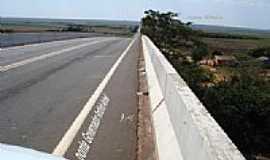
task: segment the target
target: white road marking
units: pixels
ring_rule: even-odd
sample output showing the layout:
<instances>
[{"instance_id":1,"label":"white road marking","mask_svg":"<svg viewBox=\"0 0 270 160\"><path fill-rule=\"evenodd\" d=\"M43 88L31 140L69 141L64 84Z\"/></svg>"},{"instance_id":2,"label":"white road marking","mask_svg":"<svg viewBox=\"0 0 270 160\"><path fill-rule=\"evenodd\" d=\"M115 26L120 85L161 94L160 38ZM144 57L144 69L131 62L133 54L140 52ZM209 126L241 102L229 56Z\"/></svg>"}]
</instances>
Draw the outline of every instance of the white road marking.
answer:
<instances>
[{"instance_id":1,"label":"white road marking","mask_svg":"<svg viewBox=\"0 0 270 160\"><path fill-rule=\"evenodd\" d=\"M79 40L80 41L84 41L96 39L96 37L91 37L93 38L78 38L72 39L60 40L45 42L40 43L24 44L26 45L13 46L5 48L2 48L2 50L20 49L23 48L31 47L42 46L51 44L55 43L53 44L59 44L65 42L75 42Z\"/></svg>"},{"instance_id":2,"label":"white road marking","mask_svg":"<svg viewBox=\"0 0 270 160\"><path fill-rule=\"evenodd\" d=\"M122 122L125 118L125 114L123 113L121 113L120 122Z\"/></svg>"},{"instance_id":3,"label":"white road marking","mask_svg":"<svg viewBox=\"0 0 270 160\"><path fill-rule=\"evenodd\" d=\"M96 41L88 43L80 44L82 45L75 46L68 48L53 52L46 54L44 54L40 56L34 57L24 60L7 65L3 66L0 66L0 72L4 72L21 66L31 63L48 58L59 55L63 53L71 51L77 49L85 47L91 45L107 41L111 40L113 39L106 39L104 40Z\"/></svg>"},{"instance_id":4,"label":"white road marking","mask_svg":"<svg viewBox=\"0 0 270 160\"><path fill-rule=\"evenodd\" d=\"M98 56L94 56L94 58L114 58L116 56L106 55L96 55Z\"/></svg>"},{"instance_id":5,"label":"white road marking","mask_svg":"<svg viewBox=\"0 0 270 160\"><path fill-rule=\"evenodd\" d=\"M99 100L96 105L97 106L95 112L93 113L95 113L86 131L81 133L82 137L79 141L78 140L79 146L75 155L79 160L85 160L93 142L99 127L102 119L110 100L106 95L107 94L102 94L104 95L101 95Z\"/></svg>"},{"instance_id":6,"label":"white road marking","mask_svg":"<svg viewBox=\"0 0 270 160\"><path fill-rule=\"evenodd\" d=\"M134 114L128 115L126 114L125 116L125 113L121 113L120 119L120 123L126 121L130 121L131 123L134 119L135 115Z\"/></svg>"},{"instance_id":7,"label":"white road marking","mask_svg":"<svg viewBox=\"0 0 270 160\"><path fill-rule=\"evenodd\" d=\"M135 37L126 49L117 60L112 67L101 83L99 84L97 88L88 101L79 114L73 122L72 124L53 151L52 154L60 156L64 156L64 155L71 144L86 118L105 88L108 83L118 67L131 47L135 41L136 38Z\"/></svg>"},{"instance_id":8,"label":"white road marking","mask_svg":"<svg viewBox=\"0 0 270 160\"><path fill-rule=\"evenodd\" d=\"M127 121L133 122L135 116L136 115L132 114L128 116L127 116L126 120L129 120Z\"/></svg>"}]
</instances>

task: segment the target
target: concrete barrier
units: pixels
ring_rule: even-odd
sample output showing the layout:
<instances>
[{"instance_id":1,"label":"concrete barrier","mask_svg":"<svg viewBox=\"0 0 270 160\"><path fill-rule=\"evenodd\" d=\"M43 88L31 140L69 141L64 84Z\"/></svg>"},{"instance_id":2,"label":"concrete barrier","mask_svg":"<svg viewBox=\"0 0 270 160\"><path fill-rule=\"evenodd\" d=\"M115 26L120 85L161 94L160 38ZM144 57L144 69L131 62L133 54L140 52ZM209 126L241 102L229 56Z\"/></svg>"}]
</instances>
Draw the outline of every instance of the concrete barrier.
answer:
<instances>
[{"instance_id":1,"label":"concrete barrier","mask_svg":"<svg viewBox=\"0 0 270 160\"><path fill-rule=\"evenodd\" d=\"M142 36L143 49L145 61L150 101L152 111L152 115L155 131L158 156L160 160L238 160L245 160L245 159L223 130L211 116L203 105L176 71L159 50L148 37Z\"/></svg>"}]
</instances>

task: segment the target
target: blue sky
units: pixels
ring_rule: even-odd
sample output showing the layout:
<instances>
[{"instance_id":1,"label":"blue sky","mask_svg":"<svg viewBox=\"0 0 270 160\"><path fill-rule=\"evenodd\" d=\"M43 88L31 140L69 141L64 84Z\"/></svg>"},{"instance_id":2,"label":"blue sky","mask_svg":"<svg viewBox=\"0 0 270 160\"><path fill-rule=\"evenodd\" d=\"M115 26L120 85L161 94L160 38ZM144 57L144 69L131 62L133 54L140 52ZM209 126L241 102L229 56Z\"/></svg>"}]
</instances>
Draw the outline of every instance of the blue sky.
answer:
<instances>
[{"instance_id":1,"label":"blue sky","mask_svg":"<svg viewBox=\"0 0 270 160\"><path fill-rule=\"evenodd\" d=\"M181 20L190 21L200 24L211 24L233 26L240 26L253 28L270 29L270 0L0 0L0 16L9 17L26 17L61 18L74 18L97 19L133 20L139 20L143 15L143 11L147 9L157 9L162 11L166 11L170 10L179 13Z\"/></svg>"}]
</instances>

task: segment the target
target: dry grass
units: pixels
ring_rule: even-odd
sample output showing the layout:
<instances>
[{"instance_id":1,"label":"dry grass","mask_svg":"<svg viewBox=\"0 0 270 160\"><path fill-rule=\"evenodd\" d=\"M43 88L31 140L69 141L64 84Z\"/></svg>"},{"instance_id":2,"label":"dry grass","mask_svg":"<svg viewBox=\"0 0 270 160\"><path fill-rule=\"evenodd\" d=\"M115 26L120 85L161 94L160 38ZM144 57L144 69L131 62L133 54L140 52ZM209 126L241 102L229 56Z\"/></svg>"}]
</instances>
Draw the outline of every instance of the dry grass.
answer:
<instances>
[{"instance_id":1,"label":"dry grass","mask_svg":"<svg viewBox=\"0 0 270 160\"><path fill-rule=\"evenodd\" d=\"M234 39L216 38L202 38L203 42L207 43L209 47L210 51L212 51L216 50L224 52L226 54L230 54L234 52L243 52L247 51L251 49L256 49L254 48L261 47L270 46L270 39L261 39L257 40L243 39Z\"/></svg>"}]
</instances>

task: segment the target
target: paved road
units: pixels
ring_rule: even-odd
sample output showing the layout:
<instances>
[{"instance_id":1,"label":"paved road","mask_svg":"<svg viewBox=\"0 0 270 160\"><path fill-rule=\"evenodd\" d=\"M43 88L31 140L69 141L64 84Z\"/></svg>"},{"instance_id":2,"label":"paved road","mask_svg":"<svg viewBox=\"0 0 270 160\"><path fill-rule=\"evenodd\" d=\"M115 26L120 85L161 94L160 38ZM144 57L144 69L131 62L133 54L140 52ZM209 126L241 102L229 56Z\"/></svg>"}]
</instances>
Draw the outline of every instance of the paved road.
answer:
<instances>
[{"instance_id":1,"label":"paved road","mask_svg":"<svg viewBox=\"0 0 270 160\"><path fill-rule=\"evenodd\" d=\"M102 36L102 34L94 33L86 33L66 32L42 32L40 33L9 33L1 34L0 32L0 48L13 46L20 45L36 43L53 41L60 40L64 40L78 38L87 38L97 36Z\"/></svg>"},{"instance_id":2,"label":"paved road","mask_svg":"<svg viewBox=\"0 0 270 160\"><path fill-rule=\"evenodd\" d=\"M0 51L0 142L3 143L17 145L51 153L59 143L81 111L85 106L91 96L130 43L132 39L112 37L97 37L95 38L76 39L72 40L52 42L4 49ZM110 159L114 160L134 159L136 147L136 121L137 101L136 97L137 81L136 67L137 57L138 41L135 41L118 67L102 93L108 100L102 115L95 116L100 110L97 104L93 107L76 136L64 156L71 159L80 159L75 154L77 153L82 133L87 131L87 129L96 117L100 118L100 124L94 137L93 143L88 145L90 148L84 159L94 159L101 160ZM98 100L102 99L102 95Z\"/></svg>"}]
</instances>

